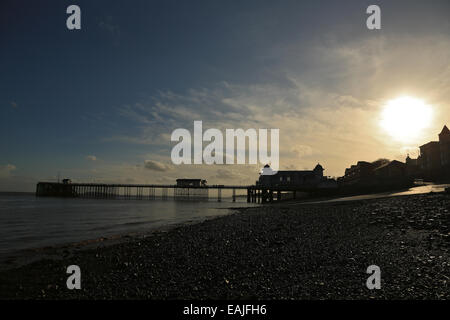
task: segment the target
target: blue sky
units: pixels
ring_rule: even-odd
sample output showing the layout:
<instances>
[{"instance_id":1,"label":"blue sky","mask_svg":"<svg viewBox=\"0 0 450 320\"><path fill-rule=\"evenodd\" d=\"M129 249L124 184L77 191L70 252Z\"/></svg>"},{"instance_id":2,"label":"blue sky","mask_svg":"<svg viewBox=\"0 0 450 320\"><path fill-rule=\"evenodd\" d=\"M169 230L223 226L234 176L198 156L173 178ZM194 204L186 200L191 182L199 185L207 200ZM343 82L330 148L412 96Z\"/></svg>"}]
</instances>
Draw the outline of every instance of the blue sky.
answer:
<instances>
[{"instance_id":1,"label":"blue sky","mask_svg":"<svg viewBox=\"0 0 450 320\"><path fill-rule=\"evenodd\" d=\"M280 128L280 161L282 168L310 168L320 161L332 176L342 175L345 167L359 160L374 160L379 157L402 158L406 152L435 137L442 124L449 124L450 50L450 1L226 1L220 0L198 1L3 1L0 5L0 191L33 191L36 181L55 179L58 172L77 181L107 181L147 183L170 182L181 176L203 176L212 182L252 183L257 177L258 168L250 166L172 166L170 160L170 134L177 127L192 129L194 120L203 120L205 127L224 128ZM373 124L383 103L403 94L417 96L435 106L437 119L416 145L406 145L389 141ZM366 7L377 3L382 9L382 30L371 31L365 27ZM82 30L70 31L66 28L66 8L71 4L79 4L82 14Z\"/></svg>"}]
</instances>

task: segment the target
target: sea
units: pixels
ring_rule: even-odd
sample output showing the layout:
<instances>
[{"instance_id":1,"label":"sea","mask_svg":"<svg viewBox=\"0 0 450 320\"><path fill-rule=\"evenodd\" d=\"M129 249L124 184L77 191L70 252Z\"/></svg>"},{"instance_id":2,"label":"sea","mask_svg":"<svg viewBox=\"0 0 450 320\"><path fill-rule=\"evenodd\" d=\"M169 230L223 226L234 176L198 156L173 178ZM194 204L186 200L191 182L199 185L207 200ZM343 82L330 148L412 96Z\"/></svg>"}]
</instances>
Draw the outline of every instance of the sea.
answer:
<instances>
[{"instance_id":1,"label":"sea","mask_svg":"<svg viewBox=\"0 0 450 320\"><path fill-rule=\"evenodd\" d=\"M243 197L237 197L236 202L232 202L231 199L223 198L221 202L212 199L199 201L191 200L156 199L148 200L120 200L37 197L33 194L19 193L0 193L0 258L22 250L40 248L108 237L143 232L165 226L199 221L213 217L232 213L232 208L256 206L256 204L247 203Z\"/></svg>"}]
</instances>

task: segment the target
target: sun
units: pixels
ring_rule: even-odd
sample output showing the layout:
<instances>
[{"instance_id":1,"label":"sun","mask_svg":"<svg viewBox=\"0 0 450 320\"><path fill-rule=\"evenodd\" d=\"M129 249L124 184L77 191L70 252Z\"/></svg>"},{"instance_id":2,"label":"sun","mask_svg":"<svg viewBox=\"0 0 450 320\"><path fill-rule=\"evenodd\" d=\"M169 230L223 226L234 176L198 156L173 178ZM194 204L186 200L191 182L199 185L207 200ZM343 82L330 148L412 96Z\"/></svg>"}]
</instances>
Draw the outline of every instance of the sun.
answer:
<instances>
[{"instance_id":1,"label":"sun","mask_svg":"<svg viewBox=\"0 0 450 320\"><path fill-rule=\"evenodd\" d=\"M388 101L382 112L380 124L383 129L394 139L401 142L412 142L419 137L423 130L431 124L433 111L431 106L427 105L423 100L407 96L404 96Z\"/></svg>"}]
</instances>

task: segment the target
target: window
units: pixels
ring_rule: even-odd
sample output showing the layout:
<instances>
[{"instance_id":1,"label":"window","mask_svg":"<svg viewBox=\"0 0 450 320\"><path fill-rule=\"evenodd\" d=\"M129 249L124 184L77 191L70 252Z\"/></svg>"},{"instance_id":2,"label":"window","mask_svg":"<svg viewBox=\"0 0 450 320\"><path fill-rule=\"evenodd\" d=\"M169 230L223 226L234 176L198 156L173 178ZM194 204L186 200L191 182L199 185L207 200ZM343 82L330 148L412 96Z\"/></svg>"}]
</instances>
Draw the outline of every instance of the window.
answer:
<instances>
[{"instance_id":1,"label":"window","mask_svg":"<svg viewBox=\"0 0 450 320\"><path fill-rule=\"evenodd\" d=\"M280 176L280 182L284 181L283 180L283 178L284 177Z\"/></svg>"},{"instance_id":2,"label":"window","mask_svg":"<svg viewBox=\"0 0 450 320\"><path fill-rule=\"evenodd\" d=\"M291 177L287 177L287 182L290 182L291 181Z\"/></svg>"}]
</instances>

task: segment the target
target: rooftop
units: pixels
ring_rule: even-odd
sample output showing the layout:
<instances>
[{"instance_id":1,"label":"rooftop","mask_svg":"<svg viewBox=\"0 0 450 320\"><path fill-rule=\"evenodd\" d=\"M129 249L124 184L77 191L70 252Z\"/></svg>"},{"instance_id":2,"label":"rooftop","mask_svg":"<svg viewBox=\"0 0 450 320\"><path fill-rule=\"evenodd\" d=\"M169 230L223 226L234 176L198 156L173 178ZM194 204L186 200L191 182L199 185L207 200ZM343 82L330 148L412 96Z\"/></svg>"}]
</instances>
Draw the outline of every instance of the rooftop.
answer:
<instances>
[{"instance_id":1,"label":"rooftop","mask_svg":"<svg viewBox=\"0 0 450 320\"><path fill-rule=\"evenodd\" d=\"M446 125L444 125L444 126L440 134L440 135L445 134L450 134L450 131Z\"/></svg>"}]
</instances>

